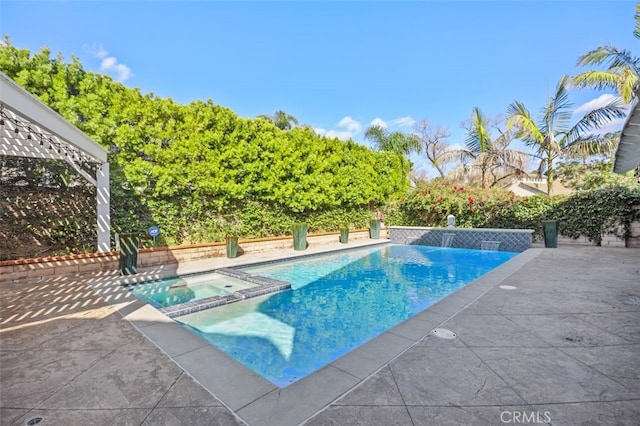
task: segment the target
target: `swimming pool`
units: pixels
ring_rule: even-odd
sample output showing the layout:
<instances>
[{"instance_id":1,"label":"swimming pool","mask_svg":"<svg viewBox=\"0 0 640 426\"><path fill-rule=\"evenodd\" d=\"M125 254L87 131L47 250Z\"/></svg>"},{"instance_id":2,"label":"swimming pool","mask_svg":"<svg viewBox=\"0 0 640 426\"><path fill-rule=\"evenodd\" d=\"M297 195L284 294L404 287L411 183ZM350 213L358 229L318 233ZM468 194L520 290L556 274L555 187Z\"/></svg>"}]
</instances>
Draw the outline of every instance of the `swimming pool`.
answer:
<instances>
[{"instance_id":1,"label":"swimming pool","mask_svg":"<svg viewBox=\"0 0 640 426\"><path fill-rule=\"evenodd\" d=\"M349 250L295 260L242 268L243 272L289 282L292 286L291 290L262 296L216 308L178 317L176 320L200 335L212 344L277 386L284 387L317 370L431 305L517 255L518 253L389 244L371 248Z\"/></svg>"}]
</instances>

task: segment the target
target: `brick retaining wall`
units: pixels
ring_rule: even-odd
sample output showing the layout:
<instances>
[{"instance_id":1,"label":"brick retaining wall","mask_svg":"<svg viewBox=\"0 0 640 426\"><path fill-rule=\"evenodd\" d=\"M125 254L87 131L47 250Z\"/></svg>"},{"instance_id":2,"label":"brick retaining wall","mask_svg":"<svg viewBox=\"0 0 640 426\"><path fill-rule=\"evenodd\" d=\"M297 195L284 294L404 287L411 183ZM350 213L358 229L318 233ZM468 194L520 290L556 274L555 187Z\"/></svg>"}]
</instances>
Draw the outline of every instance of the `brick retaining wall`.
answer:
<instances>
[{"instance_id":1,"label":"brick retaining wall","mask_svg":"<svg viewBox=\"0 0 640 426\"><path fill-rule=\"evenodd\" d=\"M111 273L119 271L119 252L110 252L106 253L93 253L40 258L0 261L0 283L9 283L60 275L90 273L100 272ZM137 267L149 267L209 258L226 256L226 247L223 241L214 243L152 248L143 248L139 250ZM291 236L239 240L239 253L252 253L293 248L293 240ZM310 246L334 243L339 241L339 233L308 234L307 241ZM350 232L349 237L351 241L369 238L369 230L356 230ZM383 229L381 233L381 238L386 238L387 231Z\"/></svg>"}]
</instances>

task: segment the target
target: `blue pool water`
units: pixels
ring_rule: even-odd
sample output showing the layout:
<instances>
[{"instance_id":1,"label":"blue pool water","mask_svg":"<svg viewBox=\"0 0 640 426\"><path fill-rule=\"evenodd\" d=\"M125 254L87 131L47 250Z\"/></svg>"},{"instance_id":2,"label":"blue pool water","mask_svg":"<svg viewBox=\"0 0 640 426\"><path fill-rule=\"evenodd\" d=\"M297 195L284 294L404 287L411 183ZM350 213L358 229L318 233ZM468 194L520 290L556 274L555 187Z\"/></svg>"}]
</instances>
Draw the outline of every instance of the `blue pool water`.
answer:
<instances>
[{"instance_id":1,"label":"blue pool water","mask_svg":"<svg viewBox=\"0 0 640 426\"><path fill-rule=\"evenodd\" d=\"M245 272L290 282L293 289L179 317L177 320L199 334L211 343L279 387L284 387L322 367L419 312L517 255L518 253L461 249L408 245L386 245L381 247L351 250L327 255L246 268Z\"/></svg>"}]
</instances>

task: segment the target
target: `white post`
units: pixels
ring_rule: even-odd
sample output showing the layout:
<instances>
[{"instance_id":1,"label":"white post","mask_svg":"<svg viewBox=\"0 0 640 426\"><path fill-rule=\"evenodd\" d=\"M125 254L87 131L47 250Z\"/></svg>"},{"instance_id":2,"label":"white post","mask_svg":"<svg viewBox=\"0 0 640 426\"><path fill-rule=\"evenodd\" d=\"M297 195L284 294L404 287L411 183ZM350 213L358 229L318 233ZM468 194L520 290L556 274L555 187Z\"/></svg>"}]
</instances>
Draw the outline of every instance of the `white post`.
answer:
<instances>
[{"instance_id":1,"label":"white post","mask_svg":"<svg viewBox=\"0 0 640 426\"><path fill-rule=\"evenodd\" d=\"M97 248L98 252L110 252L110 183L109 162L101 163L96 176L97 186Z\"/></svg>"}]
</instances>

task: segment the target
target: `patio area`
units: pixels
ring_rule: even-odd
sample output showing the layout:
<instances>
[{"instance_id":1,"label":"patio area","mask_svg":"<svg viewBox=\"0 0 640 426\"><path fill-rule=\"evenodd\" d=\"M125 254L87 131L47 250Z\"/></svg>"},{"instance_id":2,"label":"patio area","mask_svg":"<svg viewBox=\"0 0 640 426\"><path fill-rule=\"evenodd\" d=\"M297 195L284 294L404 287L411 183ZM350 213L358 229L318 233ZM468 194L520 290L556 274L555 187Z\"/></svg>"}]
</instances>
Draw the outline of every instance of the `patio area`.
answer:
<instances>
[{"instance_id":1,"label":"patio area","mask_svg":"<svg viewBox=\"0 0 640 426\"><path fill-rule=\"evenodd\" d=\"M276 388L145 305L120 288L120 283L138 281L344 247L338 244L300 252L288 251L185 263L179 266L140 271L135 277L120 277L114 274L57 277L44 281L15 284L0 283L0 425L22 425L41 417L40 425L113 424L312 425L429 425L544 423L556 425L603 424L637 425L640 414L640 250L592 247L533 248L514 259L506 269L491 273L323 369L283 389ZM457 339L441 339L430 331L439 326L456 332Z\"/></svg>"}]
</instances>

